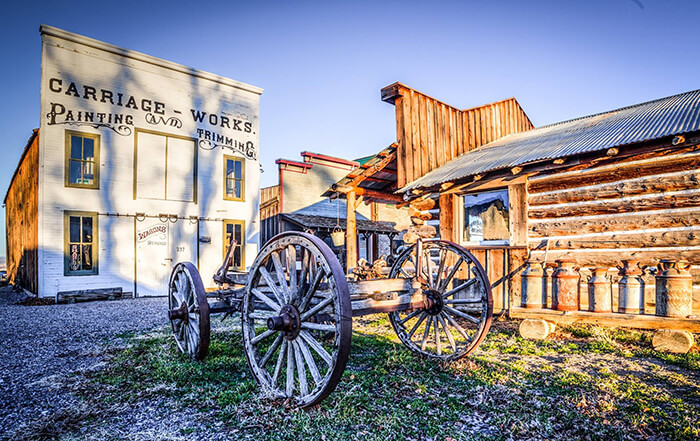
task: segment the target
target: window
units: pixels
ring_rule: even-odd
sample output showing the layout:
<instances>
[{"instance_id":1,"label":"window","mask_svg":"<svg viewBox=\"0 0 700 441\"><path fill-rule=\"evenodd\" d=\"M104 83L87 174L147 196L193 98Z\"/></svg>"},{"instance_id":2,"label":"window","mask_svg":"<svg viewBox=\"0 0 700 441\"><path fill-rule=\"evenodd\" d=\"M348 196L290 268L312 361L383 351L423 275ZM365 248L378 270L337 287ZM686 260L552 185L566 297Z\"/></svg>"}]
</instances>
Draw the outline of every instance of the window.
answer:
<instances>
[{"instance_id":1,"label":"window","mask_svg":"<svg viewBox=\"0 0 700 441\"><path fill-rule=\"evenodd\" d=\"M244 159L225 155L224 158L224 200L244 201L245 197L244 190Z\"/></svg>"},{"instance_id":2,"label":"window","mask_svg":"<svg viewBox=\"0 0 700 441\"><path fill-rule=\"evenodd\" d=\"M234 250L233 259L233 269L245 270L245 221L228 220L223 222L224 232L223 236L224 240L223 247L223 256L225 257L231 242L232 238L236 240L237 244Z\"/></svg>"},{"instance_id":3,"label":"window","mask_svg":"<svg viewBox=\"0 0 700 441\"><path fill-rule=\"evenodd\" d=\"M75 187L99 189L99 155L100 139L99 135L83 133L71 131L66 131L65 154L66 161L65 166L65 185L69 187Z\"/></svg>"},{"instance_id":4,"label":"window","mask_svg":"<svg viewBox=\"0 0 700 441\"><path fill-rule=\"evenodd\" d=\"M136 130L134 198L167 200L191 202L196 203L196 171L197 161L195 139L142 130Z\"/></svg>"},{"instance_id":5,"label":"window","mask_svg":"<svg viewBox=\"0 0 700 441\"><path fill-rule=\"evenodd\" d=\"M98 274L98 247L97 234L98 230L97 219L97 213L77 212L65 212L64 217L65 264L64 271L64 275L68 276L75 275L89 275Z\"/></svg>"},{"instance_id":6,"label":"window","mask_svg":"<svg viewBox=\"0 0 700 441\"><path fill-rule=\"evenodd\" d=\"M502 190L471 194L463 196L464 206L462 224L462 242L480 243L485 242L507 243L510 237L509 222L509 211L508 190Z\"/></svg>"}]
</instances>

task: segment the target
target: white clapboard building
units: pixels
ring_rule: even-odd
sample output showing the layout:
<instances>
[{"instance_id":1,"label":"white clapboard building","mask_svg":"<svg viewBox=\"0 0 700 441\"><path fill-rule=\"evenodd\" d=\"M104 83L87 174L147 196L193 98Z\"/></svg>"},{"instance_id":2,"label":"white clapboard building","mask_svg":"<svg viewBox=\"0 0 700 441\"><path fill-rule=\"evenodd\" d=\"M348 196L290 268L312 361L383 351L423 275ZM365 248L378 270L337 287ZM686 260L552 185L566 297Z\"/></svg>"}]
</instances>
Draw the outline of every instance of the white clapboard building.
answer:
<instances>
[{"instance_id":1,"label":"white clapboard building","mask_svg":"<svg viewBox=\"0 0 700 441\"><path fill-rule=\"evenodd\" d=\"M258 140L260 88L51 27L42 25L41 123L27 144L5 198L8 222L8 276L16 283L43 297L100 294L107 292L133 293L137 297L166 295L169 274L175 262L190 261L198 266L208 287L232 236L239 243L233 264L242 270L251 264L257 252L259 229L259 185Z\"/></svg>"}]
</instances>

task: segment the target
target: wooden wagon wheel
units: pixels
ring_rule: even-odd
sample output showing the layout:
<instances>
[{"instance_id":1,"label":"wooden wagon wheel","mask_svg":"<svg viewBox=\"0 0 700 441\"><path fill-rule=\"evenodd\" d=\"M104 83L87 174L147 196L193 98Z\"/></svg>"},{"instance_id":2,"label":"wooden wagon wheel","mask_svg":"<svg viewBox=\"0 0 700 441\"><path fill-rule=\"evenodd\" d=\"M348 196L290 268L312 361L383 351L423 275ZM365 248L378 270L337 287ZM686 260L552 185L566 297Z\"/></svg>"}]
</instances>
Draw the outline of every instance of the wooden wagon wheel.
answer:
<instances>
[{"instance_id":1,"label":"wooden wagon wheel","mask_svg":"<svg viewBox=\"0 0 700 441\"><path fill-rule=\"evenodd\" d=\"M477 348L486 335L490 327L492 318L492 297L489 281L480 263L469 251L454 243L440 240L427 240L422 243L421 269L416 274L415 245L402 253L392 267L389 278L414 278L418 275L429 307L410 311L396 311L389 314L390 321L400 340L411 350L422 355L447 361L455 360L467 355Z\"/></svg>"},{"instance_id":2,"label":"wooden wagon wheel","mask_svg":"<svg viewBox=\"0 0 700 441\"><path fill-rule=\"evenodd\" d=\"M320 402L334 390L342 375L349 356L352 326L352 313L349 293L345 275L335 255L327 245L316 237L305 233L283 233L270 240L259 253L251 268L241 313L244 346L249 367L266 396L273 398L292 398L300 407L308 407Z\"/></svg>"},{"instance_id":3,"label":"wooden wagon wheel","mask_svg":"<svg viewBox=\"0 0 700 441\"><path fill-rule=\"evenodd\" d=\"M176 342L180 351L189 355L195 360L199 361L204 359L208 351L210 340L210 321L209 306L204 288L198 270L191 262L177 263L171 274L168 297L169 305L169 317Z\"/></svg>"}]
</instances>

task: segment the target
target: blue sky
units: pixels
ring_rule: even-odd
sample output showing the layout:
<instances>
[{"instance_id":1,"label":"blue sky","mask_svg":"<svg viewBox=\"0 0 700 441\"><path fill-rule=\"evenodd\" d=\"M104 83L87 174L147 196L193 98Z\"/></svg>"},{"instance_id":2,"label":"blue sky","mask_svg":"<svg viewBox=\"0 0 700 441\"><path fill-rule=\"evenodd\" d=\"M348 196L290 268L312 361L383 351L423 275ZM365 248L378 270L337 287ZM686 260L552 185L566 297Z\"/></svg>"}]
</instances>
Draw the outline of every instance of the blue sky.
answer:
<instances>
[{"instance_id":1,"label":"blue sky","mask_svg":"<svg viewBox=\"0 0 700 441\"><path fill-rule=\"evenodd\" d=\"M0 27L2 50L0 125L4 161L0 161L0 186L4 195L31 129L39 126L40 54L39 25L43 23L262 87L260 122L260 154L263 186L276 184L275 158L297 159L303 149L352 159L371 154L395 141L394 107L380 101L380 88L399 81L462 109L515 96L536 126L573 118L700 88L700 38L695 21L700 15L700 1L648 0L508 0L307 2L301 1L239 1L199 2L124 0L117 2L76 1L12 2L2 8ZM5 223L3 210L1 217L3 237ZM4 239L0 244L0 255L4 255Z\"/></svg>"}]
</instances>

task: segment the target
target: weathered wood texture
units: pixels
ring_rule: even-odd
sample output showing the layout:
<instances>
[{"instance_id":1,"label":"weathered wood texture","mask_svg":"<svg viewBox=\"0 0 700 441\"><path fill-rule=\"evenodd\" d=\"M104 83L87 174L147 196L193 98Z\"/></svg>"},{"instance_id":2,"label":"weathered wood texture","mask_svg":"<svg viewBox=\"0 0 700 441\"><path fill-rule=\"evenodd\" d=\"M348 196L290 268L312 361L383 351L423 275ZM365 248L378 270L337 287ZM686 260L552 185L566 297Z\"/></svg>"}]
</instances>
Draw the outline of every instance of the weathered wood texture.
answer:
<instances>
[{"instance_id":1,"label":"weathered wood texture","mask_svg":"<svg viewBox=\"0 0 700 441\"><path fill-rule=\"evenodd\" d=\"M71 303L101 300L113 300L120 299L125 297L121 287L117 287L115 288L94 289L82 290L66 291L58 292L56 299L57 303Z\"/></svg>"},{"instance_id":2,"label":"weathered wood texture","mask_svg":"<svg viewBox=\"0 0 700 441\"><path fill-rule=\"evenodd\" d=\"M4 202L6 207L6 228L7 274L10 283L19 285L37 295L38 285L38 258L37 254L38 244L38 213L39 131L35 130L30 138L11 182Z\"/></svg>"},{"instance_id":3,"label":"weathered wood texture","mask_svg":"<svg viewBox=\"0 0 700 441\"><path fill-rule=\"evenodd\" d=\"M397 83L382 90L382 99L396 105L397 138L398 142L397 157L397 185L401 187L458 156L477 147L510 134L532 129L533 125L515 98L505 100L465 110L460 110L401 84Z\"/></svg>"},{"instance_id":4,"label":"weathered wood texture","mask_svg":"<svg viewBox=\"0 0 700 441\"><path fill-rule=\"evenodd\" d=\"M281 199L280 194L280 185L276 185L271 187L261 188L260 201L260 226L261 244L265 243L274 236L279 233L279 219L280 203Z\"/></svg>"},{"instance_id":5,"label":"weathered wood texture","mask_svg":"<svg viewBox=\"0 0 700 441\"><path fill-rule=\"evenodd\" d=\"M458 241L455 232L455 222L454 218L455 204L455 196L450 194L441 194L439 197L439 215L440 227L439 231L441 239L451 241Z\"/></svg>"},{"instance_id":6,"label":"weathered wood texture","mask_svg":"<svg viewBox=\"0 0 700 441\"><path fill-rule=\"evenodd\" d=\"M549 309L536 309L512 308L509 314L511 318L542 319L550 322L563 324L580 323L589 323L612 327L622 327L642 329L668 329L680 331L700 332L700 319L685 319L681 320L676 318L660 317L649 315L643 315L612 313L596 313L584 311L557 311Z\"/></svg>"},{"instance_id":7,"label":"weathered wood texture","mask_svg":"<svg viewBox=\"0 0 700 441\"><path fill-rule=\"evenodd\" d=\"M677 259L690 261L694 265L700 264L700 154L694 146L685 151L668 155L633 157L615 163L573 171L554 173L533 178L528 181L528 244L533 258L550 262L556 259L573 259L577 265L584 267L600 266L615 267L624 259L640 260L643 265L654 265L661 259ZM700 310L700 305L695 302L694 310Z\"/></svg>"}]
</instances>

